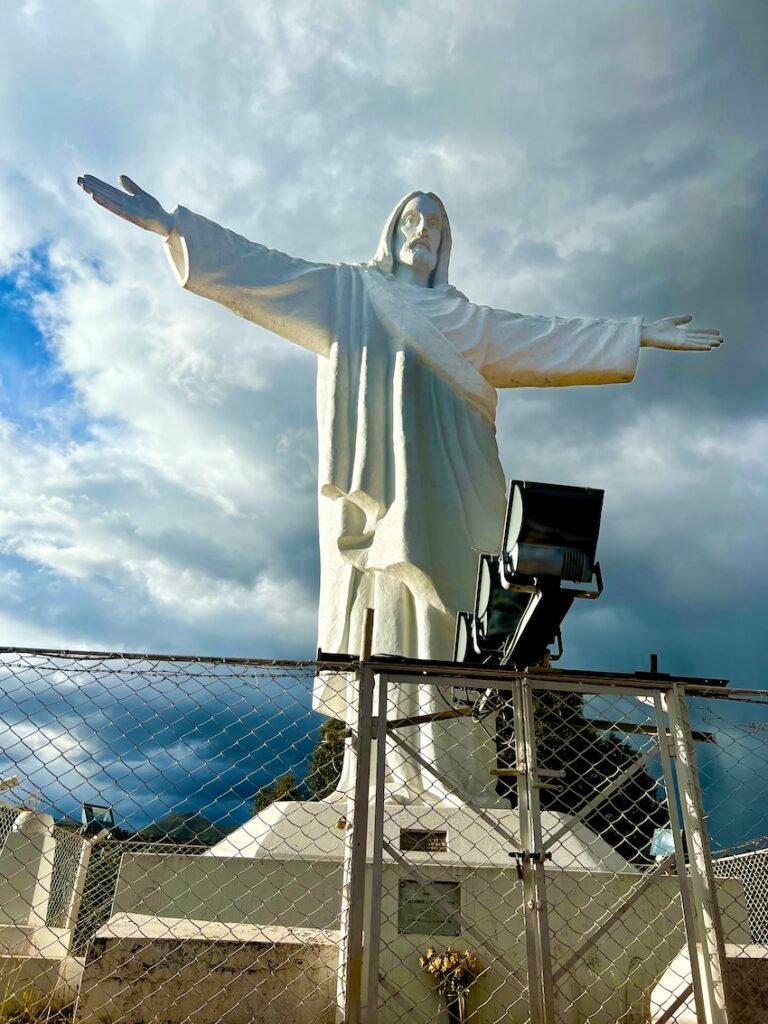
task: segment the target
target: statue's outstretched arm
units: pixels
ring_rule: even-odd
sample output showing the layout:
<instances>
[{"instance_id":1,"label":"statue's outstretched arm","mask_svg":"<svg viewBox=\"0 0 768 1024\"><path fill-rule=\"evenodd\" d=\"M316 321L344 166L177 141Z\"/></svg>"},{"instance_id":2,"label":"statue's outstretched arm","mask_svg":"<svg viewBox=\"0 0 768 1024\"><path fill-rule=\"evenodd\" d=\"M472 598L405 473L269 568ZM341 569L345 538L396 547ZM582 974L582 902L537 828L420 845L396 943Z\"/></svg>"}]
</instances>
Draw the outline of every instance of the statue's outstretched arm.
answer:
<instances>
[{"instance_id":1,"label":"statue's outstretched arm","mask_svg":"<svg viewBox=\"0 0 768 1024\"><path fill-rule=\"evenodd\" d=\"M159 234L167 238L173 228L173 218L153 196L143 190L126 175L121 175L119 179L122 189L118 189L91 175L84 175L77 178L77 183L96 203L118 216L145 229Z\"/></svg>"},{"instance_id":2,"label":"statue's outstretched arm","mask_svg":"<svg viewBox=\"0 0 768 1024\"><path fill-rule=\"evenodd\" d=\"M721 345L723 340L719 329L696 328L686 327L693 319L692 315L685 315L663 318L649 324L643 323L640 343L641 347L683 351L708 351Z\"/></svg>"}]
</instances>

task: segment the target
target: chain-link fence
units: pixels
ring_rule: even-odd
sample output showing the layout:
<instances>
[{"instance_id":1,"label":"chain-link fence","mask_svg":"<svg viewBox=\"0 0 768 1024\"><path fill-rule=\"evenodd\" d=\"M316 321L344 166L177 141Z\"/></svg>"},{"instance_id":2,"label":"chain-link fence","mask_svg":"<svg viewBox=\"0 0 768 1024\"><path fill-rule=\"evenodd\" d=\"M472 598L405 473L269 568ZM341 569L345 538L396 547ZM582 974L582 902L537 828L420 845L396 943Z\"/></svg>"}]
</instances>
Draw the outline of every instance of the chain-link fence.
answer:
<instances>
[{"instance_id":1,"label":"chain-link fence","mask_svg":"<svg viewBox=\"0 0 768 1024\"><path fill-rule=\"evenodd\" d=\"M743 886L745 903L748 915L750 933L752 942L761 945L768 945L768 848L763 848L722 857L717 857L713 862L714 873L719 878L735 878L740 880ZM768 841L767 836L762 841Z\"/></svg>"},{"instance_id":2,"label":"chain-link fence","mask_svg":"<svg viewBox=\"0 0 768 1024\"><path fill-rule=\"evenodd\" d=\"M389 662L290 663L7 650L0 655L0 779L8 780L0 808L0 1018L18 1021L56 1014L92 1024L302 1022L425 1022L466 1019L476 1024L643 1024L695 1020L744 1024L768 1020L765 972L768 695L558 672L520 674Z\"/></svg>"},{"instance_id":3,"label":"chain-link fence","mask_svg":"<svg viewBox=\"0 0 768 1024\"><path fill-rule=\"evenodd\" d=\"M339 936L345 832L337 826L344 811L322 801L339 781L346 726L312 710L315 664L114 654L5 650L0 657L0 779L6 780L0 812L0 1018L21 1019L60 1013L83 1021L196 1020L335 1020L339 965ZM345 681L340 676L342 713Z\"/></svg>"},{"instance_id":4,"label":"chain-link fence","mask_svg":"<svg viewBox=\"0 0 768 1024\"><path fill-rule=\"evenodd\" d=\"M759 855L711 859L709 843L719 855L768 832L766 791L768 695L677 685L660 681L543 672L522 678L467 680L444 668L391 674L387 693L374 695L374 726L386 716L388 754L380 758L376 809L369 852L372 891L367 932L376 938L362 983L365 999L383 1021L433 1021L440 1013L479 1022L513 1021L645 1024L653 1022L725 1021L727 995L731 1022L768 1021L768 952L761 923L765 900ZM436 777L422 794L396 804L392 787L416 776ZM487 785L468 793L467 764L476 780L485 761ZM429 792L440 792L439 802L430 804Z\"/></svg>"}]
</instances>

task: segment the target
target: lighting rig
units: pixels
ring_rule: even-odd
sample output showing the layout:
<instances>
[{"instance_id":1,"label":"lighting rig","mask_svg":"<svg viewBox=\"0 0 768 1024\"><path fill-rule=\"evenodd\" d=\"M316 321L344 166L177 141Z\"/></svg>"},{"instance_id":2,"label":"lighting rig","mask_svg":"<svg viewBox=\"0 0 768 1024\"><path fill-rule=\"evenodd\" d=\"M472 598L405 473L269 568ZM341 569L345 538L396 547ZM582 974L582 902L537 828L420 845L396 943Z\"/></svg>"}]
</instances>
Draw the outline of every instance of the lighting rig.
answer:
<instances>
[{"instance_id":1,"label":"lighting rig","mask_svg":"<svg viewBox=\"0 0 768 1024\"><path fill-rule=\"evenodd\" d=\"M548 653L553 661L562 655L561 623L576 598L596 600L603 591L602 577L596 555L604 492L596 489L513 480L507 508L500 554L482 554L479 559L474 611L458 614L453 661L490 667L505 666L521 670L541 662Z\"/></svg>"}]
</instances>

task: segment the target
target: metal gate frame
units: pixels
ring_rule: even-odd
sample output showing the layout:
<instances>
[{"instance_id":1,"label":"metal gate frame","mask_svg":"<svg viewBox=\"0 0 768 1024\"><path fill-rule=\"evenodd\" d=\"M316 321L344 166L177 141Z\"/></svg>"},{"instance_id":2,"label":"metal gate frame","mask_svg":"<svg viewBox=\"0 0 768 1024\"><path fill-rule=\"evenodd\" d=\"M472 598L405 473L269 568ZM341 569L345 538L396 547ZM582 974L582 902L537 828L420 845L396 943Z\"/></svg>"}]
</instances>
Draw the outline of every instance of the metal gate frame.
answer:
<instances>
[{"instance_id":1,"label":"metal gate frame","mask_svg":"<svg viewBox=\"0 0 768 1024\"><path fill-rule=\"evenodd\" d=\"M379 947L384 841L384 781L386 738L394 723L386 723L388 683L416 685L449 678L457 686L508 691L513 700L520 839L519 861L524 905L530 1024L555 1024L554 983L638 897L650 880L670 864L667 860L656 866L607 923L598 927L559 969L553 972L547 905L546 855L541 824L540 790L555 773L537 764L533 696L537 690L561 690L586 694L645 697L655 712L657 741L668 804L685 930L691 965L692 985L666 1013L671 1016L693 991L698 1024L728 1024L723 982L724 942L685 692L706 692L706 687L691 687L682 682L633 681L620 675L590 674L548 672L539 674L480 669L425 662L393 664L391 660L373 657L359 665L360 694L358 716L351 740L357 751L357 772L354 798L348 809L342 909L339 1015L344 1024L377 1024L379 1001ZM578 820L614 792L627 776L620 776L569 820ZM373 829L369 829L369 809L373 811ZM375 739L376 758L372 765L372 744Z\"/></svg>"}]
</instances>

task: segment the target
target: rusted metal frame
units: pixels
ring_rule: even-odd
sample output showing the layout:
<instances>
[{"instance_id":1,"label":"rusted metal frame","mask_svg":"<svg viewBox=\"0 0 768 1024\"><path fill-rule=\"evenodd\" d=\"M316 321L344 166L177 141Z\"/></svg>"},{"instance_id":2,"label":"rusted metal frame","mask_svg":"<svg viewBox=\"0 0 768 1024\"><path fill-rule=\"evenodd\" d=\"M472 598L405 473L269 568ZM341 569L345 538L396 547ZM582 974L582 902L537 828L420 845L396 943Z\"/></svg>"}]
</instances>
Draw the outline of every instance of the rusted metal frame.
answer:
<instances>
[{"instance_id":1,"label":"rusted metal frame","mask_svg":"<svg viewBox=\"0 0 768 1024\"><path fill-rule=\"evenodd\" d=\"M656 754L658 750L658 744L656 742L631 765L615 778L589 801L583 805L566 820L547 841L546 849L551 850L558 841L578 823L583 821L585 817L598 807L618 790L638 772L643 769Z\"/></svg>"},{"instance_id":2,"label":"rusted metal frame","mask_svg":"<svg viewBox=\"0 0 768 1024\"><path fill-rule=\"evenodd\" d=\"M353 801L348 800L341 912L342 938L340 953L341 993L340 1006L345 1024L362 1024L363 941L364 937L369 796L375 672L367 661L363 660L360 666L360 684L356 736L351 740L356 746L356 771ZM363 644L363 657L370 656L373 629L373 610L368 608L365 622Z\"/></svg>"},{"instance_id":3,"label":"rusted metal frame","mask_svg":"<svg viewBox=\"0 0 768 1024\"><path fill-rule=\"evenodd\" d=\"M507 668L484 668L480 666L449 662L397 660L375 655L371 660L377 672L384 672L399 682L425 682L430 677L439 677L449 680L476 680L484 685L477 687L463 682L456 685L504 690L512 689L509 684L525 679L531 683L547 688L562 683L576 684L576 689L589 691L590 686L613 685L625 692L636 690L666 691L672 684L681 683L690 692L700 692L723 696L724 694L763 695L768 699L768 691L723 689L727 681L703 678L665 675L656 677L643 673L594 672L579 670L529 668L523 671Z\"/></svg>"},{"instance_id":4,"label":"rusted metal frame","mask_svg":"<svg viewBox=\"0 0 768 1024\"><path fill-rule=\"evenodd\" d=\"M614 682L590 682L588 686L583 683L564 679L548 681L533 678L530 682L532 689L539 690L577 693L586 696L616 696L624 698L643 697L652 698L657 690L649 686L644 682L640 684L618 684Z\"/></svg>"},{"instance_id":5,"label":"rusted metal frame","mask_svg":"<svg viewBox=\"0 0 768 1024\"><path fill-rule=\"evenodd\" d=\"M377 712L374 720L375 748L376 754L374 780L373 830L371 856L371 869L370 892L368 899L368 922L365 930L366 974L366 996L364 1010L365 1024L376 1024L378 1017L380 977L379 973L384 837L386 751L387 741L387 683L384 677L378 676L378 689Z\"/></svg>"},{"instance_id":6,"label":"rusted metal frame","mask_svg":"<svg viewBox=\"0 0 768 1024\"><path fill-rule=\"evenodd\" d=\"M371 659L375 670L399 676L413 676L413 682L424 681L424 676L440 676L453 679L477 679L493 689L511 689L506 683L524 678L549 687L563 681L578 682L579 690L597 683L613 681L624 689L637 686L663 690L676 683L683 684L690 693L725 698L768 698L768 691L745 688L723 688L724 679L717 686L705 678L664 676L657 679L644 674L590 672L558 669L517 671L510 669L487 669L450 662L424 661L399 661L395 663L392 659L378 656ZM259 667L264 668L315 668L319 671L337 668L352 672L359 670L359 659L351 655L320 652L318 659L311 661L205 656L194 654L81 650L2 646L0 656L15 654L52 659L87 660L142 660Z\"/></svg>"},{"instance_id":7,"label":"rusted metal frame","mask_svg":"<svg viewBox=\"0 0 768 1024\"><path fill-rule=\"evenodd\" d=\"M704 1021L708 1024L727 1024L728 1018L725 1000L723 976L725 960L725 947L702 798L694 756L685 691L676 684L670 687L665 699L675 753L675 769L679 789L683 823L689 857L689 866L695 918L697 927L697 941L704 1001Z\"/></svg>"},{"instance_id":8,"label":"rusted metal frame","mask_svg":"<svg viewBox=\"0 0 768 1024\"><path fill-rule=\"evenodd\" d=\"M587 722L599 731L610 731L651 736L657 736L657 726L649 724L622 722L613 722L608 720L588 718ZM700 730L691 730L691 738L697 742L718 743L714 733Z\"/></svg>"},{"instance_id":9,"label":"rusted metal frame","mask_svg":"<svg viewBox=\"0 0 768 1024\"><path fill-rule=\"evenodd\" d=\"M281 659L262 659L242 657L210 656L194 654L136 652L7 647L0 647L0 657L12 654L51 659L86 661L94 660L101 661L143 661L178 662L215 665L250 666L260 668L279 668L292 669L301 668L314 669L318 663L314 661L300 661ZM357 661L350 663L347 658L340 657L338 661L326 659L319 665L320 670L339 668L354 672L357 668Z\"/></svg>"},{"instance_id":10,"label":"rusted metal frame","mask_svg":"<svg viewBox=\"0 0 768 1024\"><path fill-rule=\"evenodd\" d=\"M415 725L428 724L434 722L470 716L473 714L472 709L468 707L457 707L438 712L395 719L388 721L386 727L388 731L390 731Z\"/></svg>"},{"instance_id":11,"label":"rusted metal frame","mask_svg":"<svg viewBox=\"0 0 768 1024\"><path fill-rule=\"evenodd\" d=\"M663 695L657 694L654 699L659 739L660 758L667 799L670 827L672 832L675 855L675 866L680 889L682 911L691 968L691 976L692 980L689 992L693 992L697 1015L700 1022L707 1024L707 1019L704 1015L705 1000L698 956L697 922L691 887L691 880L687 872L684 842L680 821L680 811L675 783L675 777L670 750L672 742L667 719L667 705Z\"/></svg>"},{"instance_id":12,"label":"rusted metal frame","mask_svg":"<svg viewBox=\"0 0 768 1024\"><path fill-rule=\"evenodd\" d=\"M472 716L473 710L469 707L457 707L434 713L407 717L389 721L386 728L390 731L415 725L428 724L434 722ZM587 722L596 729L600 731L612 731L650 736L655 736L657 731L655 726L650 724L626 722L617 722L605 719L599 719L587 718ZM693 729L691 734L694 741L716 743L717 741L714 733ZM622 692L622 696L628 695Z\"/></svg>"},{"instance_id":13,"label":"rusted metal frame","mask_svg":"<svg viewBox=\"0 0 768 1024\"><path fill-rule=\"evenodd\" d=\"M539 783L537 772L535 725L532 691L525 680L513 694L515 737L517 768L522 772L518 779L518 802L523 850L536 856L522 858L521 866L524 886L527 949L529 954L529 989L532 989L531 969L535 971L536 992L531 991L532 1024L555 1024L554 991L549 929Z\"/></svg>"}]
</instances>

